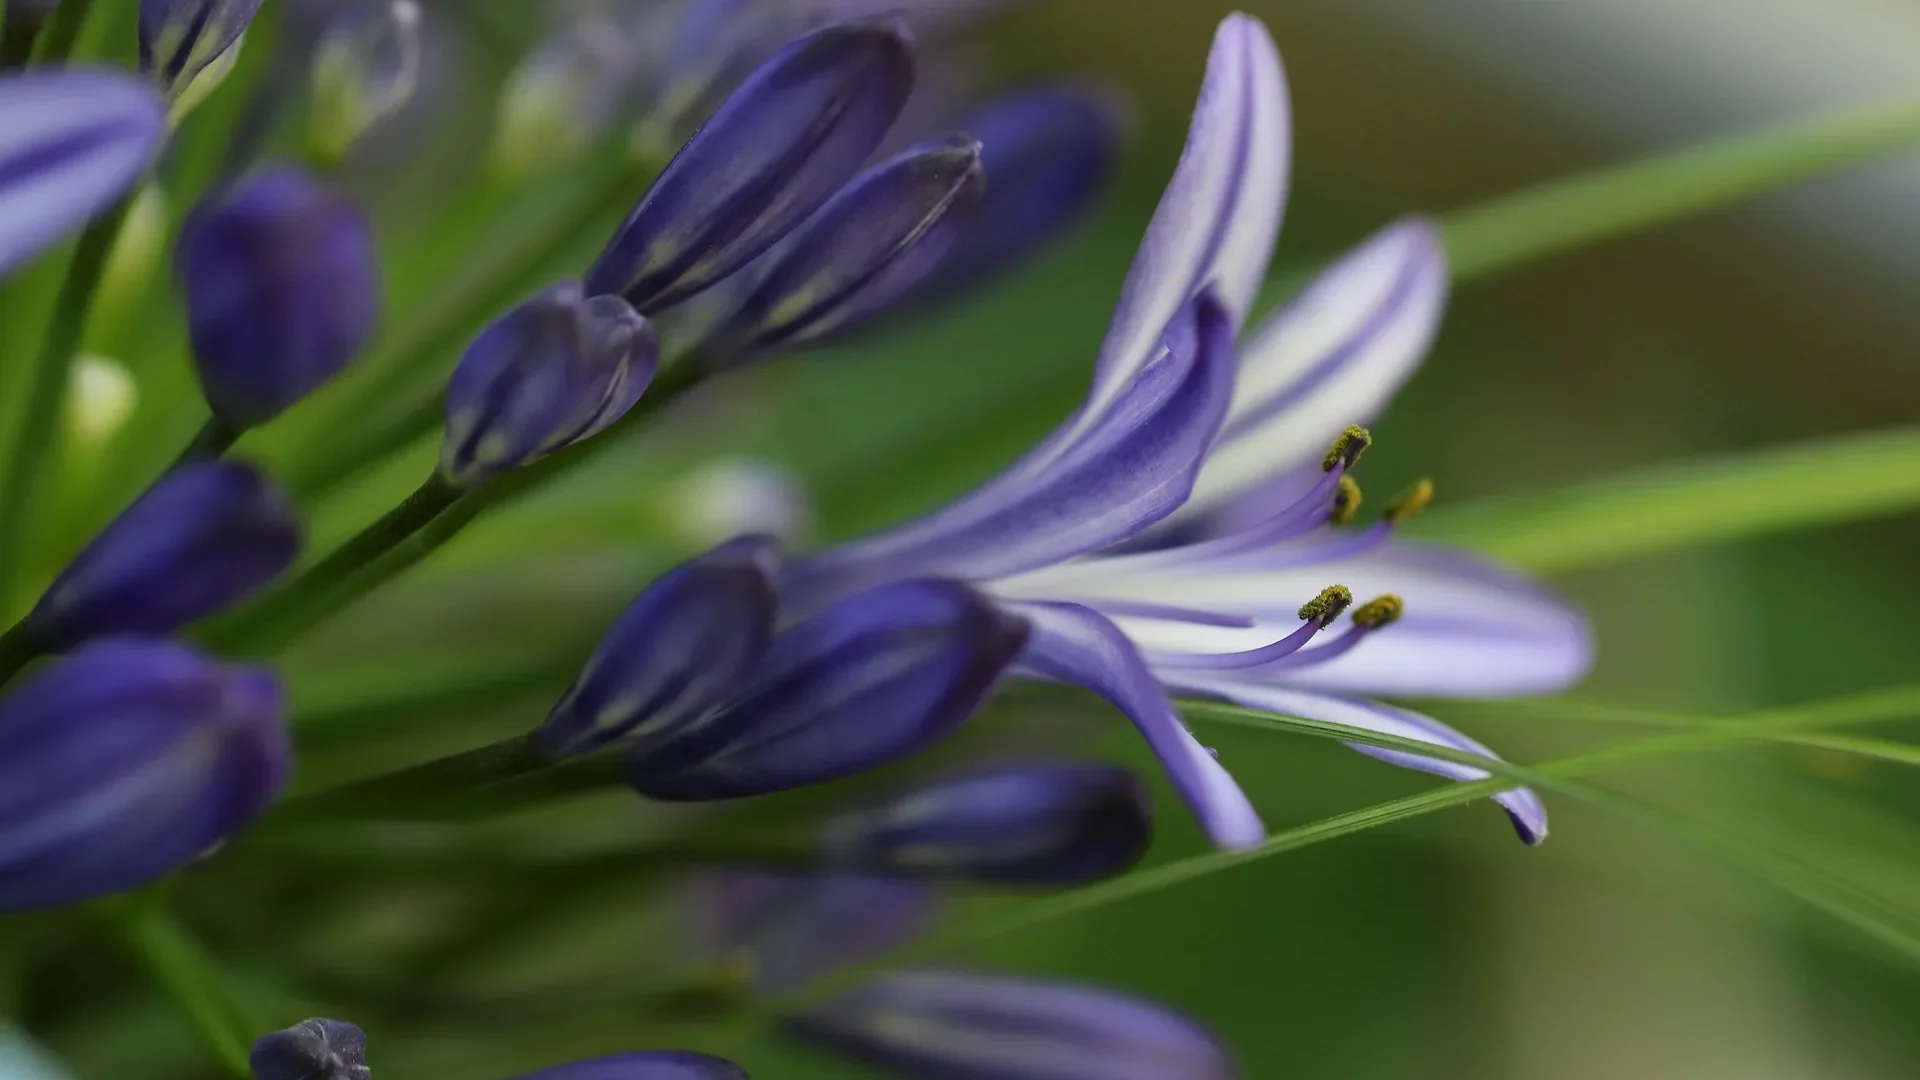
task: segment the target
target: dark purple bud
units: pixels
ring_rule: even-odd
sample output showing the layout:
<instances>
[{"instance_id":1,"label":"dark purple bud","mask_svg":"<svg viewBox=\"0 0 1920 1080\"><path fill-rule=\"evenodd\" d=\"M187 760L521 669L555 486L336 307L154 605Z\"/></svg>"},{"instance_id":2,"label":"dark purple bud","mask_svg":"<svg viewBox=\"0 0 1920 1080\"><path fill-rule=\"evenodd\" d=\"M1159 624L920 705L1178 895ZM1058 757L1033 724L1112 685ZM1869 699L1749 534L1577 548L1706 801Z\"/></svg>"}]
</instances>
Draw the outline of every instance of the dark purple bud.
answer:
<instances>
[{"instance_id":1,"label":"dark purple bud","mask_svg":"<svg viewBox=\"0 0 1920 1080\"><path fill-rule=\"evenodd\" d=\"M293 504L255 467L235 460L185 465L164 476L89 543L52 584L26 621L36 643L46 650L62 651L90 638L114 634L165 635L214 612L272 581L293 563L301 546L301 527Z\"/></svg>"},{"instance_id":2,"label":"dark purple bud","mask_svg":"<svg viewBox=\"0 0 1920 1080\"><path fill-rule=\"evenodd\" d=\"M446 396L446 430L439 471L450 484L465 490L601 431L624 415L639 399L655 374L660 346L654 328L618 296L585 296L578 281L554 286L507 313L481 333L468 348L451 379Z\"/></svg>"},{"instance_id":3,"label":"dark purple bud","mask_svg":"<svg viewBox=\"0 0 1920 1080\"><path fill-rule=\"evenodd\" d=\"M198 75L217 61L235 45L261 7L263 0L141 0L139 15L139 50L141 69L170 100L180 98Z\"/></svg>"},{"instance_id":4,"label":"dark purple bud","mask_svg":"<svg viewBox=\"0 0 1920 1080\"><path fill-rule=\"evenodd\" d=\"M732 362L775 349L813 342L855 328L925 283L953 249L978 206L986 186L980 145L969 137L956 136L917 147L865 172L788 238L764 268L749 268L741 299L704 344L705 351L719 362Z\"/></svg>"},{"instance_id":5,"label":"dark purple bud","mask_svg":"<svg viewBox=\"0 0 1920 1080\"><path fill-rule=\"evenodd\" d=\"M920 937L932 927L939 905L939 891L929 883L885 877L781 874L749 870L718 870L699 882L694 902L703 924L703 945L711 962L739 966L759 994L778 994L798 989L843 968L877 958Z\"/></svg>"},{"instance_id":6,"label":"dark purple bud","mask_svg":"<svg viewBox=\"0 0 1920 1080\"><path fill-rule=\"evenodd\" d=\"M156 151L165 132L165 108L151 91L132 78L105 71L70 70L0 78L0 195L0 275L8 274L46 249L126 191L140 175Z\"/></svg>"},{"instance_id":7,"label":"dark purple bud","mask_svg":"<svg viewBox=\"0 0 1920 1080\"><path fill-rule=\"evenodd\" d=\"M1093 882L1122 873L1138 862L1151 843L1152 827L1148 792L1135 775L1118 767L1084 763L1035 763L982 769L933 780L830 822L821 836L821 854L827 865L842 869L1001 883L1063 886Z\"/></svg>"},{"instance_id":8,"label":"dark purple bud","mask_svg":"<svg viewBox=\"0 0 1920 1080\"><path fill-rule=\"evenodd\" d=\"M1022 264L1055 241L1084 215L1113 176L1122 140L1122 123L1112 95L1063 85L1008 96L967 119L959 126L980 141L988 188L977 212L927 288L931 291L956 290L988 280Z\"/></svg>"},{"instance_id":9,"label":"dark purple bud","mask_svg":"<svg viewBox=\"0 0 1920 1080\"><path fill-rule=\"evenodd\" d=\"M684 1051L655 1051L615 1055L549 1068L518 1078L518 1080L750 1080L748 1074L738 1066L719 1058L704 1054Z\"/></svg>"},{"instance_id":10,"label":"dark purple bud","mask_svg":"<svg viewBox=\"0 0 1920 1080\"><path fill-rule=\"evenodd\" d=\"M380 306L377 257L367 219L350 201L299 170L279 167L211 196L193 211L176 253L176 269L185 298L189 330L203 390L216 418L241 431L266 422L332 378L358 353L375 328Z\"/></svg>"},{"instance_id":11,"label":"dark purple bud","mask_svg":"<svg viewBox=\"0 0 1920 1080\"><path fill-rule=\"evenodd\" d=\"M673 729L709 711L738 687L766 650L777 611L778 544L769 537L745 537L723 545L660 576L619 619L535 735L541 747L550 757L561 758L584 754L630 738L646 738L656 731Z\"/></svg>"},{"instance_id":12,"label":"dark purple bud","mask_svg":"<svg viewBox=\"0 0 1920 1080\"><path fill-rule=\"evenodd\" d=\"M371 1073L366 1061L366 1041L364 1032L352 1023L314 1017L290 1028L263 1036L252 1047L248 1060L255 1080L369 1080Z\"/></svg>"},{"instance_id":13,"label":"dark purple bud","mask_svg":"<svg viewBox=\"0 0 1920 1080\"><path fill-rule=\"evenodd\" d=\"M176 643L120 637L95 643L40 670L0 701L0 910L36 908L86 900L143 886L196 857L251 822L284 784L289 754L280 684L266 668L219 665Z\"/></svg>"},{"instance_id":14,"label":"dark purple bud","mask_svg":"<svg viewBox=\"0 0 1920 1080\"><path fill-rule=\"evenodd\" d=\"M693 295L746 265L822 206L862 167L903 107L913 82L912 54L905 30L895 21L836 24L791 43L748 78L680 151L610 242L586 278L589 294L621 293L641 311L655 312Z\"/></svg>"},{"instance_id":15,"label":"dark purple bud","mask_svg":"<svg viewBox=\"0 0 1920 1080\"><path fill-rule=\"evenodd\" d=\"M1008 977L937 971L912 971L886 976L821 1008L789 1020L789 1030L805 1039L837 1049L859 1060L926 1080L1232 1080L1239 1075L1224 1047L1205 1029L1161 1006L1099 988Z\"/></svg>"},{"instance_id":16,"label":"dark purple bud","mask_svg":"<svg viewBox=\"0 0 1920 1080\"><path fill-rule=\"evenodd\" d=\"M908 755L945 737L977 709L1026 642L1028 625L958 582L928 579L895 582L855 595L777 635L739 697L711 714L634 743L628 758L628 779L642 795L662 800L693 801L751 796L818 783L866 771Z\"/></svg>"}]
</instances>

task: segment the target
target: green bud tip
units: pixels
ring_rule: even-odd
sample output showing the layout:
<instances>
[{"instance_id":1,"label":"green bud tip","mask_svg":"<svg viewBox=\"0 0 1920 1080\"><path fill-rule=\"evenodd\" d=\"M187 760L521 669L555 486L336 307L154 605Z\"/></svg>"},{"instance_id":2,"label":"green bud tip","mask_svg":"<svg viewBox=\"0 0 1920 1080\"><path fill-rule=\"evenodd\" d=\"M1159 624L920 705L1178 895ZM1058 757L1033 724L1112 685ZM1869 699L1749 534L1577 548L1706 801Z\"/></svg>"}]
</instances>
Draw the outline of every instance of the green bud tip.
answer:
<instances>
[{"instance_id":1,"label":"green bud tip","mask_svg":"<svg viewBox=\"0 0 1920 1080\"><path fill-rule=\"evenodd\" d=\"M1354 467L1362 455L1372 445L1372 437L1368 430L1356 424L1346 428L1334 441L1323 461L1323 471L1330 471L1343 464L1348 468Z\"/></svg>"},{"instance_id":2,"label":"green bud tip","mask_svg":"<svg viewBox=\"0 0 1920 1080\"><path fill-rule=\"evenodd\" d=\"M1384 519L1391 524L1396 525L1426 509L1433 499L1434 487L1430 479L1422 478L1407 490L1390 501L1383 512Z\"/></svg>"},{"instance_id":3,"label":"green bud tip","mask_svg":"<svg viewBox=\"0 0 1920 1080\"><path fill-rule=\"evenodd\" d=\"M1347 587L1335 584L1324 589L1313 599L1300 607L1298 617L1304 621L1318 621L1324 624L1331 624L1353 604L1353 595Z\"/></svg>"},{"instance_id":4,"label":"green bud tip","mask_svg":"<svg viewBox=\"0 0 1920 1080\"><path fill-rule=\"evenodd\" d=\"M1329 521L1333 526L1344 526L1350 524L1355 518L1362 502L1362 492L1360 486L1349 476L1343 474L1339 480L1333 503Z\"/></svg>"},{"instance_id":5,"label":"green bud tip","mask_svg":"<svg viewBox=\"0 0 1920 1080\"><path fill-rule=\"evenodd\" d=\"M1400 619L1404 611L1404 602L1398 595L1384 594L1369 601L1353 612L1353 623L1364 630L1375 630L1387 626Z\"/></svg>"}]
</instances>

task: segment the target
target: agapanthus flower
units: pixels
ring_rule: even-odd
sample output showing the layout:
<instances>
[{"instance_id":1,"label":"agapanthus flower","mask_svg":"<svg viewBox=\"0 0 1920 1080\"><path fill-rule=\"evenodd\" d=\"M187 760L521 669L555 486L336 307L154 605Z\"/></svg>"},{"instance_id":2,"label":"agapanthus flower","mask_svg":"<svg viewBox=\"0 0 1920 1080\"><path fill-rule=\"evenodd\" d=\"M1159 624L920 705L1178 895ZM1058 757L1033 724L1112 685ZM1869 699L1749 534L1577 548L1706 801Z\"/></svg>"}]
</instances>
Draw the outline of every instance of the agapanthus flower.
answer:
<instances>
[{"instance_id":1,"label":"agapanthus flower","mask_svg":"<svg viewBox=\"0 0 1920 1080\"><path fill-rule=\"evenodd\" d=\"M422 48L422 12L417 0L355 0L340 7L327 21L313 50L309 141L322 160L337 159L370 128L398 112L412 96L418 83Z\"/></svg>"},{"instance_id":2,"label":"agapanthus flower","mask_svg":"<svg viewBox=\"0 0 1920 1080\"><path fill-rule=\"evenodd\" d=\"M316 1018L259 1038L251 1050L249 1064L255 1080L365 1080L372 1075L367 1063L366 1035L358 1026L344 1021ZM734 1064L710 1055L681 1051L650 1051L612 1055L545 1069L522 1076L517 1080L747 1080L747 1074Z\"/></svg>"},{"instance_id":3,"label":"agapanthus flower","mask_svg":"<svg viewBox=\"0 0 1920 1080\"><path fill-rule=\"evenodd\" d=\"M866 1063L927 1080L1233 1080L1238 1074L1227 1051L1209 1031L1162 1006L1104 989L1021 978L948 971L918 970L888 975L789 1021L789 1030L804 1039L835 1049Z\"/></svg>"},{"instance_id":4,"label":"agapanthus flower","mask_svg":"<svg viewBox=\"0 0 1920 1080\"><path fill-rule=\"evenodd\" d=\"M38 647L59 652L90 638L113 634L167 634L217 611L271 582L290 566L300 550L302 530L294 505L260 470L242 461L185 464L162 477L83 549L51 585L24 624Z\"/></svg>"},{"instance_id":5,"label":"agapanthus flower","mask_svg":"<svg viewBox=\"0 0 1920 1080\"><path fill-rule=\"evenodd\" d=\"M197 206L184 229L176 254L176 270L184 300L195 361L209 405L220 422L237 431L264 424L338 374L356 355L373 332L380 310L379 267L369 222L351 201L301 170L281 166L212 194Z\"/></svg>"},{"instance_id":6,"label":"agapanthus flower","mask_svg":"<svg viewBox=\"0 0 1920 1080\"><path fill-rule=\"evenodd\" d=\"M1239 330L1265 277L1278 230L1288 173L1289 109L1278 54L1260 22L1236 15L1220 26L1185 152L1126 281L1084 405L1027 455L968 495L925 517L802 560L789 569L788 600L802 610L883 580L934 575L966 580L1033 627L1021 664L1029 674L1080 684L1110 699L1138 726L1217 844L1249 847L1265 835L1259 816L1219 761L1184 727L1168 693L1201 694L1485 753L1481 745L1427 717L1353 695L1375 693L1494 695L1551 691L1578 679L1590 660L1587 627L1579 615L1529 582L1464 554L1396 542L1392 526L1414 503L1397 504L1380 524L1349 534L1325 527L1350 515L1356 493L1347 475L1368 438L1357 430L1323 453L1341 428L1372 417L1422 358L1440 322L1446 286L1445 258L1431 226L1417 219L1391 226L1335 265L1239 345ZM1205 518L1235 496L1291 481L1294 490L1211 536ZM1530 790L1498 795L1525 840L1545 836L1545 812ZM1401 754L1368 751L1395 763L1455 777L1482 777L1481 771ZM1330 642L1313 643L1358 596L1353 622Z\"/></svg>"},{"instance_id":7,"label":"agapanthus flower","mask_svg":"<svg viewBox=\"0 0 1920 1080\"><path fill-rule=\"evenodd\" d=\"M129 76L104 71L71 70L0 77L0 158L0 276L12 272L105 207L132 186L157 151L165 132L165 108L151 91Z\"/></svg>"},{"instance_id":8,"label":"agapanthus flower","mask_svg":"<svg viewBox=\"0 0 1920 1080\"><path fill-rule=\"evenodd\" d=\"M939 891L927 882L890 877L850 874L807 874L728 867L700 876L687 893L701 960L760 994L778 994L798 989L840 969L874 959L917 938L933 928L939 909Z\"/></svg>"},{"instance_id":9,"label":"agapanthus flower","mask_svg":"<svg viewBox=\"0 0 1920 1080\"><path fill-rule=\"evenodd\" d=\"M264 0L141 0L139 15L139 48L141 68L169 100L177 102L191 94L204 94L193 85L204 77L217 81L221 65L231 67L233 51L260 8Z\"/></svg>"},{"instance_id":10,"label":"agapanthus flower","mask_svg":"<svg viewBox=\"0 0 1920 1080\"><path fill-rule=\"evenodd\" d=\"M90 645L36 672L0 699L0 911L76 902L135 888L187 863L251 822L277 793L288 773L289 750L280 684L266 669L220 665L179 644L114 637Z\"/></svg>"},{"instance_id":11,"label":"agapanthus flower","mask_svg":"<svg viewBox=\"0 0 1920 1080\"><path fill-rule=\"evenodd\" d=\"M818 847L822 864L838 869L1006 884L1067 886L1105 879L1130 869L1145 853L1152 838L1152 821L1146 788L1131 772L1114 766L1077 762L1034 762L983 767L933 779L835 817L823 827Z\"/></svg>"}]
</instances>

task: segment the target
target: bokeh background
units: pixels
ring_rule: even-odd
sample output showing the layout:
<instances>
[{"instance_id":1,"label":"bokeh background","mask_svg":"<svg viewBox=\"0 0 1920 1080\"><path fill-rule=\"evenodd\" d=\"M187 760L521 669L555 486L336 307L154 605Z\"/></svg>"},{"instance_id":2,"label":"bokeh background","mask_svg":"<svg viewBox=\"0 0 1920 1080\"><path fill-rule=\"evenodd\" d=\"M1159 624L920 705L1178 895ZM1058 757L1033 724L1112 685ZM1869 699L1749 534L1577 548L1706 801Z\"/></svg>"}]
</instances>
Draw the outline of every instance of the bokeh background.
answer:
<instances>
[{"instance_id":1,"label":"bokeh background","mask_svg":"<svg viewBox=\"0 0 1920 1080\"><path fill-rule=\"evenodd\" d=\"M1484 803L1322 844L999 939L970 961L1107 982L1160 998L1213 1024L1240 1052L1247 1078L1893 1080L1920 1071L1920 976L1905 959L1643 825L1556 800L1554 839L1528 851ZM1094 218L1048 259L976 300L835 353L787 361L726 385L584 482L474 530L401 588L343 620L294 658L307 787L524 729L611 614L656 569L707 541L688 472L743 456L785 463L808 495L813 540L849 534L931 506L1012 457L1076 401L1133 247L1177 155L1213 25L1231 6L1211 0L1009 1L948 60L984 85L1065 74L1106 79L1129 91L1136 128L1123 175ZM1913 422L1920 380L1920 162L1909 158L1463 286L1429 364L1376 427L1367 486L1382 491L1430 474L1445 504L1537 492L1657 462ZM1244 0L1272 29L1287 62L1296 113L1295 187L1279 265L1305 268L1405 212L1440 213L1553 177L1709 137L1920 92L1920 7L1896 0ZM645 983L674 917L651 890L495 882L533 899L482 954L436 959L438 979L551 999L522 1017L415 1015L360 991L427 970L410 948L453 916L433 883L265 885L234 871L186 890L189 919L254 982L263 1016L289 1008L282 966L332 965L340 988L301 991L369 1027L381 1077L480 1076L678 1037L619 1000L570 1004L565 987ZM1913 680L1920 521L1907 516L1714 545L1556 578L1595 617L1602 659L1578 698L1672 711L1731 715ZM1752 747L1610 773L1604 782L1838 872L1905 910L1920 910L1920 802L1912 772L1819 751ZM378 215L395 305L415 303L468 256L461 239L514 203L450 197L486 136L492 88L553 13L521 0L431 2L436 87L422 123L372 146L351 177ZM175 1018L104 958L98 971L41 973L42 996L22 1006L84 1076L192 1077L203 1066ZM1429 785L1327 744L1253 731L1207 733L1275 826L1298 824ZM990 725L994 738L1150 764L1120 718L1082 701L1012 701ZM1531 761L1639 732L1576 719L1565 708L1436 709L1509 756ZM344 535L403 492L433 455L427 446L319 508L318 542ZM697 1029L768 1078L856 1075L837 1062L791 1053L744 1027ZM651 824L623 801L515 825L561 848ZM425 671L473 678L473 694L431 714L405 708L405 688ZM1164 794L1159 861L1199 851L1199 838ZM326 432L296 423L248 446L271 459L305 453ZM385 684L395 687L393 708L342 710Z\"/></svg>"}]
</instances>

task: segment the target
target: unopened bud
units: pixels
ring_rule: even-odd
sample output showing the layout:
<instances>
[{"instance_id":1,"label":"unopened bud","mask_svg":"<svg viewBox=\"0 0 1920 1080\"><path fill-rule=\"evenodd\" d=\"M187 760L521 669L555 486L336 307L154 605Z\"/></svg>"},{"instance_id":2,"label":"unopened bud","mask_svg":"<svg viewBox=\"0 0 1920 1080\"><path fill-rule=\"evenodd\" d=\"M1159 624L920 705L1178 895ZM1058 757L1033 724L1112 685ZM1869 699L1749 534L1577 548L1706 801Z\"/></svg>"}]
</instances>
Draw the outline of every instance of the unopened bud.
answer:
<instances>
[{"instance_id":1,"label":"unopened bud","mask_svg":"<svg viewBox=\"0 0 1920 1080\"><path fill-rule=\"evenodd\" d=\"M362 0L331 18L316 47L312 75L312 102L309 137L314 155L323 162L337 161L368 129L400 110L415 92L421 60L421 9L416 0Z\"/></svg>"}]
</instances>

